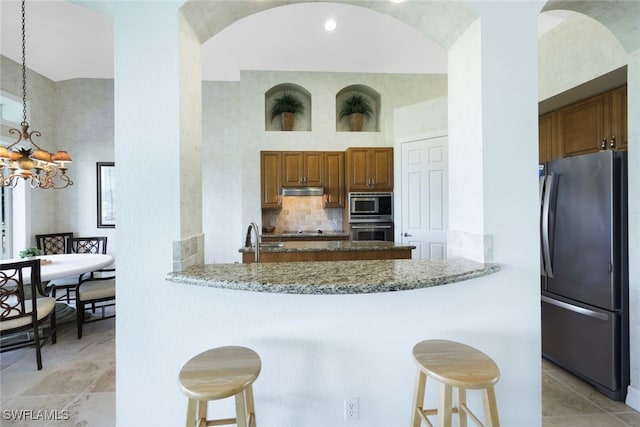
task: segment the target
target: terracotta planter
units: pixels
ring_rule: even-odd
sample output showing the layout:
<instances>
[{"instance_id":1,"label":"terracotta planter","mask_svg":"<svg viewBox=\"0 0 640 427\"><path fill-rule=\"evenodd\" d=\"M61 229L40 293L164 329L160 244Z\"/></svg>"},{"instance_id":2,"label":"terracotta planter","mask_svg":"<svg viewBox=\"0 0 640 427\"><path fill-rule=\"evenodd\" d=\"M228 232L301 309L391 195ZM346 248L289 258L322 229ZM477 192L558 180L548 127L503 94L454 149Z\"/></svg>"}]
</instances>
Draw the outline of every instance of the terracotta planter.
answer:
<instances>
[{"instance_id":1,"label":"terracotta planter","mask_svg":"<svg viewBox=\"0 0 640 427\"><path fill-rule=\"evenodd\" d=\"M361 131L363 126L363 122L364 118L362 113L353 113L348 116L351 131Z\"/></svg>"},{"instance_id":2,"label":"terracotta planter","mask_svg":"<svg viewBox=\"0 0 640 427\"><path fill-rule=\"evenodd\" d=\"M284 112L280 114L280 116L281 130L286 131L290 131L292 130L294 126L295 114L293 113L288 112Z\"/></svg>"}]
</instances>

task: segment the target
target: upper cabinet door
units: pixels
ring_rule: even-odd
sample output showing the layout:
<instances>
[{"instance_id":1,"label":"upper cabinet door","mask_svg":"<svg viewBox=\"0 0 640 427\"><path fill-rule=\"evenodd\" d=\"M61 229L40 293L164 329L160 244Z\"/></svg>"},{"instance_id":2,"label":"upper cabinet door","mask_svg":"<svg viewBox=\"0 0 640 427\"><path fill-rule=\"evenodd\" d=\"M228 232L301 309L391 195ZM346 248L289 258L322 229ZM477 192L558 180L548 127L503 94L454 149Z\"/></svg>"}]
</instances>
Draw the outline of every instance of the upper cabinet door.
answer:
<instances>
[{"instance_id":1,"label":"upper cabinet door","mask_svg":"<svg viewBox=\"0 0 640 427\"><path fill-rule=\"evenodd\" d=\"M371 179L372 189L376 191L393 191L393 148L376 148L371 150Z\"/></svg>"},{"instance_id":2,"label":"upper cabinet door","mask_svg":"<svg viewBox=\"0 0 640 427\"><path fill-rule=\"evenodd\" d=\"M322 186L324 178L324 152L303 152L303 173L305 186Z\"/></svg>"},{"instance_id":3,"label":"upper cabinet door","mask_svg":"<svg viewBox=\"0 0 640 427\"><path fill-rule=\"evenodd\" d=\"M344 152L326 152L324 157L325 165L325 178L324 182L325 192L325 208L343 208L345 204L344 171Z\"/></svg>"},{"instance_id":4,"label":"upper cabinet door","mask_svg":"<svg viewBox=\"0 0 640 427\"><path fill-rule=\"evenodd\" d=\"M627 110L627 85L624 86L611 91L611 133L609 143L609 148L612 149L626 150L628 145Z\"/></svg>"},{"instance_id":5,"label":"upper cabinet door","mask_svg":"<svg viewBox=\"0 0 640 427\"><path fill-rule=\"evenodd\" d=\"M321 186L323 179L323 152L294 152L284 151L282 154L282 186L298 187L309 186Z\"/></svg>"},{"instance_id":6,"label":"upper cabinet door","mask_svg":"<svg viewBox=\"0 0 640 427\"><path fill-rule=\"evenodd\" d=\"M572 156L600 151L608 147L608 138L610 134L610 126L609 93L604 93L570 105L558 110L558 139L560 150L560 157Z\"/></svg>"},{"instance_id":7,"label":"upper cabinet door","mask_svg":"<svg viewBox=\"0 0 640 427\"><path fill-rule=\"evenodd\" d=\"M393 148L387 147L381 148L349 148L347 151L347 191L393 191Z\"/></svg>"},{"instance_id":8,"label":"upper cabinet door","mask_svg":"<svg viewBox=\"0 0 640 427\"><path fill-rule=\"evenodd\" d=\"M282 186L303 186L303 152L282 152Z\"/></svg>"},{"instance_id":9,"label":"upper cabinet door","mask_svg":"<svg viewBox=\"0 0 640 427\"><path fill-rule=\"evenodd\" d=\"M281 152L267 152L261 152L261 204L263 209L277 209L281 208Z\"/></svg>"},{"instance_id":10,"label":"upper cabinet door","mask_svg":"<svg viewBox=\"0 0 640 427\"><path fill-rule=\"evenodd\" d=\"M369 150L366 148L349 148L347 151L347 191L365 191L369 190L369 168L368 164L369 158Z\"/></svg>"},{"instance_id":11,"label":"upper cabinet door","mask_svg":"<svg viewBox=\"0 0 640 427\"><path fill-rule=\"evenodd\" d=\"M556 158L554 147L556 147L554 135L554 117L555 113L548 113L539 117L539 162L542 163Z\"/></svg>"}]
</instances>

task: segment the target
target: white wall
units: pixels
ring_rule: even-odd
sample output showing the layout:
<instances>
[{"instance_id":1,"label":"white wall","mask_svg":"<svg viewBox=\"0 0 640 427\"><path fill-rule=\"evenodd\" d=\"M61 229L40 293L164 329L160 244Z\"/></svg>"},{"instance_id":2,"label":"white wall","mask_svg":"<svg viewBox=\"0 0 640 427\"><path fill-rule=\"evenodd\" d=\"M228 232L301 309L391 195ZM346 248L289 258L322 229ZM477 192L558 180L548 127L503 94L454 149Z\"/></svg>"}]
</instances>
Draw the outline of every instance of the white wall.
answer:
<instances>
[{"instance_id":1,"label":"white wall","mask_svg":"<svg viewBox=\"0 0 640 427\"><path fill-rule=\"evenodd\" d=\"M631 384L629 388L626 403L640 411L640 261L640 209L640 160L640 118L640 77L640 49L628 55L628 95L629 103L628 107L629 145L628 149L629 189L629 270L630 281L629 285L630 335Z\"/></svg>"},{"instance_id":2,"label":"white wall","mask_svg":"<svg viewBox=\"0 0 640 427\"><path fill-rule=\"evenodd\" d=\"M182 423L183 403L177 390L177 377L180 349L202 340L210 331L205 320L209 314L207 300L185 301L193 292L185 288L177 289L166 282L163 277L173 266L173 242L181 240L180 150L179 39L178 2L160 1L156 2L114 2L115 60L115 151L118 174L116 185L119 209L116 236L121 243L118 249L118 314L116 318L116 420L118 426L175 425ZM193 323L183 323L185 313L197 317L204 313L204 317Z\"/></svg>"}]
</instances>

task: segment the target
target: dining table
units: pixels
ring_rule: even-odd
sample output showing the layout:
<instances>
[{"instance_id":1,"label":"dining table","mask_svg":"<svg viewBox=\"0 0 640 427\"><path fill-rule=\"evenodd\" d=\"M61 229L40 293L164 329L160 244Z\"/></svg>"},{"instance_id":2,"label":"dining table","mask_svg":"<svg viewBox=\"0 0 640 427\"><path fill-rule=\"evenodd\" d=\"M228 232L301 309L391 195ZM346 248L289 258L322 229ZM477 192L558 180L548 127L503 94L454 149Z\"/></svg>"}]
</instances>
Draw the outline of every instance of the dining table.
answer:
<instances>
[{"instance_id":1,"label":"dining table","mask_svg":"<svg viewBox=\"0 0 640 427\"><path fill-rule=\"evenodd\" d=\"M34 257L41 259L41 282L44 284L52 280L66 277L77 276L109 267L114 263L114 259L111 255L105 254L53 254ZM60 324L75 320L75 308L63 302L56 302L56 322ZM25 258L14 258L10 259L0 260L0 264L23 261L25 261Z\"/></svg>"}]
</instances>

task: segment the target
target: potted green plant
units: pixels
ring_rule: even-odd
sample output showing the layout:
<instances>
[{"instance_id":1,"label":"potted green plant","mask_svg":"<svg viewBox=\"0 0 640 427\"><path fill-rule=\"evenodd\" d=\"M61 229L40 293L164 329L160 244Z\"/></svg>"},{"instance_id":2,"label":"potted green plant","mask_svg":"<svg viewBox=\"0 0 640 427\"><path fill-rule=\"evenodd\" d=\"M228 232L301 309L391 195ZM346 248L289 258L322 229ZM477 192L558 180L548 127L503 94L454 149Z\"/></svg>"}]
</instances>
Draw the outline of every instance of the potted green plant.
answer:
<instances>
[{"instance_id":1,"label":"potted green plant","mask_svg":"<svg viewBox=\"0 0 640 427\"><path fill-rule=\"evenodd\" d=\"M293 94L285 92L282 96L275 99L271 109L271 121L273 121L275 117L280 116L281 129L285 131L292 131L294 124L295 114L304 112L305 107L301 100Z\"/></svg>"},{"instance_id":2,"label":"potted green plant","mask_svg":"<svg viewBox=\"0 0 640 427\"><path fill-rule=\"evenodd\" d=\"M29 247L19 252L20 259L21 258L29 258L43 255L43 251L35 247Z\"/></svg>"},{"instance_id":3,"label":"potted green plant","mask_svg":"<svg viewBox=\"0 0 640 427\"><path fill-rule=\"evenodd\" d=\"M367 98L361 94L353 94L343 99L339 113L339 120L341 120L345 117L348 117L350 127L352 131L361 131L364 119L370 119L373 115L373 109Z\"/></svg>"}]
</instances>

